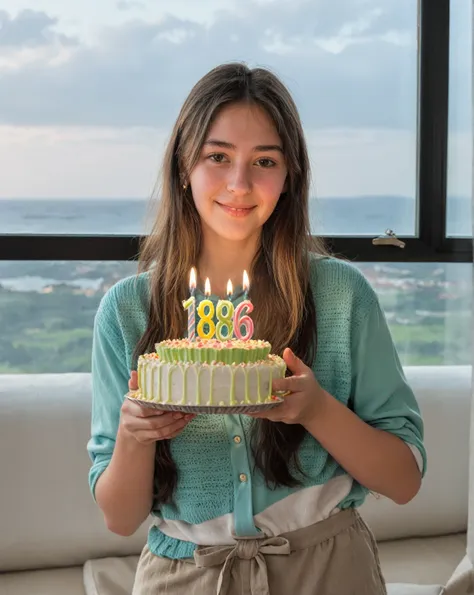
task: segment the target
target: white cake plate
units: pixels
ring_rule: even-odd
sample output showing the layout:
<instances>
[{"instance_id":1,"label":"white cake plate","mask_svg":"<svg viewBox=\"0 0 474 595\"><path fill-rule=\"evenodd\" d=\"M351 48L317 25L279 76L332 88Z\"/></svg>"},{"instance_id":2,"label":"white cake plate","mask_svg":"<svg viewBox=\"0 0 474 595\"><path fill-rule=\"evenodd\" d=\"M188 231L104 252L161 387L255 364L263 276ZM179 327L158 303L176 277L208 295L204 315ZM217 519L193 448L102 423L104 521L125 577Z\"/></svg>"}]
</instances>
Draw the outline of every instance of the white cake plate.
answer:
<instances>
[{"instance_id":1,"label":"white cake plate","mask_svg":"<svg viewBox=\"0 0 474 595\"><path fill-rule=\"evenodd\" d=\"M271 409L283 402L283 397L290 393L276 393L277 399L269 403L230 406L192 405L167 404L146 400L140 398L140 390L131 391L125 395L129 400L140 403L140 405L162 411L202 414L241 414L256 413Z\"/></svg>"}]
</instances>

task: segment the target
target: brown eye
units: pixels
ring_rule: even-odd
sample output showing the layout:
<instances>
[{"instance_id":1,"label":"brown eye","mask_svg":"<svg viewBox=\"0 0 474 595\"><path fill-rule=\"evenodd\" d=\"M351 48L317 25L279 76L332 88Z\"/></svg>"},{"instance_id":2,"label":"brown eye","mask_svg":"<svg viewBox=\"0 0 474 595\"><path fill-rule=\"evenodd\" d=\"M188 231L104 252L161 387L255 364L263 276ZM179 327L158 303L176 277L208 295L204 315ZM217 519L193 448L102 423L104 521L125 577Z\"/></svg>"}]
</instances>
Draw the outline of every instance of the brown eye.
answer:
<instances>
[{"instance_id":1,"label":"brown eye","mask_svg":"<svg viewBox=\"0 0 474 595\"><path fill-rule=\"evenodd\" d=\"M274 161L268 158L262 158L257 161L260 167L266 168L270 168L275 166L276 164Z\"/></svg>"},{"instance_id":2,"label":"brown eye","mask_svg":"<svg viewBox=\"0 0 474 595\"><path fill-rule=\"evenodd\" d=\"M208 156L209 157L207 158L216 163L221 163L224 161L225 157L225 155L220 153L215 153Z\"/></svg>"}]
</instances>

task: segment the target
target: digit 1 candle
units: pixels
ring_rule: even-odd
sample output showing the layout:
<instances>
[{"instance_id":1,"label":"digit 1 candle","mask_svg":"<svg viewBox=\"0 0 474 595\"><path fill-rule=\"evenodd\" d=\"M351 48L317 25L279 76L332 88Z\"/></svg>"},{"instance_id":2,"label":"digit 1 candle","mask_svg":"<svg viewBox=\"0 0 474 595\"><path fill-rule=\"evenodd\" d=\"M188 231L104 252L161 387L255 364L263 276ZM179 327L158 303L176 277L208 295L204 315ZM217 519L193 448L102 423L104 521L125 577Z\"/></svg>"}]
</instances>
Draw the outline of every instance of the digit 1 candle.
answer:
<instances>
[{"instance_id":1,"label":"digit 1 candle","mask_svg":"<svg viewBox=\"0 0 474 595\"><path fill-rule=\"evenodd\" d=\"M231 339L233 335L233 323L232 319L234 312L234 307L230 299L233 292L232 282L229 279L227 286L227 290L228 300L219 300L217 304L216 313L218 321L216 329L216 336L219 341L223 341ZM222 333L224 328L227 328L226 334ZM225 314L223 313L225 308Z\"/></svg>"},{"instance_id":2,"label":"digit 1 candle","mask_svg":"<svg viewBox=\"0 0 474 595\"><path fill-rule=\"evenodd\" d=\"M198 314L200 318L197 328L198 336L203 339L212 339L216 329L213 319L215 308L214 310L214 305L210 299L205 299L199 303L198 310ZM211 290L209 278L206 278L205 285L205 294L208 298L211 294ZM208 327L207 333L204 328L205 323ZM207 313L204 309L208 309Z\"/></svg>"},{"instance_id":3,"label":"digit 1 candle","mask_svg":"<svg viewBox=\"0 0 474 595\"><path fill-rule=\"evenodd\" d=\"M190 297L185 301L183 301L183 305L184 309L188 311L188 331L187 335L189 340L195 341L195 299L194 295L196 287L196 272L193 266L190 273L190 280L189 284L190 292Z\"/></svg>"},{"instance_id":4,"label":"digit 1 candle","mask_svg":"<svg viewBox=\"0 0 474 595\"><path fill-rule=\"evenodd\" d=\"M249 281L248 276L246 271L244 271L243 278L244 300L235 308L233 325L234 327L234 333L237 339L247 341L252 338L254 331L254 325L252 320L249 315L253 310L253 305L250 300L248 300ZM244 333L242 333L241 329L242 325L245 328Z\"/></svg>"}]
</instances>

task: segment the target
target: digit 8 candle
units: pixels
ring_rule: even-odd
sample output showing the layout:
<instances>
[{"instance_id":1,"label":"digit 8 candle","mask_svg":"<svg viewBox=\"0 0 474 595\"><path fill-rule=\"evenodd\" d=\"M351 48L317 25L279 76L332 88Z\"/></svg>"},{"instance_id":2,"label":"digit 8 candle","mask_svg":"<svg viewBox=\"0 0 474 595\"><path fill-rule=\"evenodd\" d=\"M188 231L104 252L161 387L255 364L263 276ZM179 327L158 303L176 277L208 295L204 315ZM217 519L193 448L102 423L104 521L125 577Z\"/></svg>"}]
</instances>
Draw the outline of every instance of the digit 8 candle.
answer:
<instances>
[{"instance_id":1,"label":"digit 8 candle","mask_svg":"<svg viewBox=\"0 0 474 595\"><path fill-rule=\"evenodd\" d=\"M211 300L205 299L199 303L198 309L197 309L200 320L197 327L198 336L203 339L212 339L215 333L216 328L212 319L215 311L214 305ZM205 295L210 296L211 292L209 279L206 279L205 284ZM207 334L204 329L205 324L209 325ZM206 314L206 307L208 311Z\"/></svg>"},{"instance_id":2,"label":"digit 8 candle","mask_svg":"<svg viewBox=\"0 0 474 595\"><path fill-rule=\"evenodd\" d=\"M234 306L230 300L233 292L233 287L230 278L227 285L227 290L228 300L219 300L216 309L216 313L218 321L216 331L217 340L222 341L233 339L233 322ZM223 328L227 328L227 335L223 334ZM226 313L224 316L224 307L226 309Z\"/></svg>"}]
</instances>

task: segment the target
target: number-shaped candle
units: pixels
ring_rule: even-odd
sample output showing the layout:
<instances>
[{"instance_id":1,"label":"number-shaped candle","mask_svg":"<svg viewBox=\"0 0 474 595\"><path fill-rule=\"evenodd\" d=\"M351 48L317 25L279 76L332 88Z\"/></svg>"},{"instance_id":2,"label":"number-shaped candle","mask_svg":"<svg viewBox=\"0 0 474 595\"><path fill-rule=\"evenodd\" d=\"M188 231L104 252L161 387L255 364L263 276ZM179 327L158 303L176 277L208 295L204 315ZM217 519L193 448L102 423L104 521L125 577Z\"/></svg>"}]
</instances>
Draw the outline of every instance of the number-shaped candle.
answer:
<instances>
[{"instance_id":1,"label":"number-shaped candle","mask_svg":"<svg viewBox=\"0 0 474 595\"><path fill-rule=\"evenodd\" d=\"M249 315L253 310L253 305L250 300L247 299L249 287L249 280L246 271L244 271L243 279L244 299L236 308L234 314L234 333L237 339L246 341L252 338L254 331L254 325L252 320ZM242 333L241 329L242 325L245 329L245 333Z\"/></svg>"},{"instance_id":2,"label":"number-shaped candle","mask_svg":"<svg viewBox=\"0 0 474 595\"><path fill-rule=\"evenodd\" d=\"M194 294L196 286L196 271L192 267L190 275L190 284L189 284L191 296L185 301L183 301L183 305L184 309L188 310L188 338L191 342L195 340L195 299Z\"/></svg>"},{"instance_id":3,"label":"number-shaped candle","mask_svg":"<svg viewBox=\"0 0 474 595\"><path fill-rule=\"evenodd\" d=\"M200 338L207 339L212 339L215 333L216 328L213 319L215 311L214 305L211 300L207 299L201 301L198 307L198 313L200 320L197 327L197 332ZM211 293L209 278L207 278L205 282L205 295L210 297ZM208 331L205 333L204 326L206 323L208 326ZM206 313L206 307L208 310Z\"/></svg>"},{"instance_id":4,"label":"number-shaped candle","mask_svg":"<svg viewBox=\"0 0 474 595\"><path fill-rule=\"evenodd\" d=\"M229 279L227 286L227 292L229 299L227 300L219 300L217 304L216 313L218 321L216 329L216 335L218 340L223 341L231 339L233 335L233 321L234 307L230 299L233 292L232 282ZM226 334L222 333L225 327L227 330Z\"/></svg>"},{"instance_id":5,"label":"number-shaped candle","mask_svg":"<svg viewBox=\"0 0 474 595\"><path fill-rule=\"evenodd\" d=\"M244 300L235 308L234 317L234 333L237 339L246 341L252 338L254 331L254 325L252 320L249 315L253 310L253 304L248 300ZM241 328L243 326L246 328L243 334Z\"/></svg>"}]
</instances>

